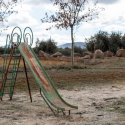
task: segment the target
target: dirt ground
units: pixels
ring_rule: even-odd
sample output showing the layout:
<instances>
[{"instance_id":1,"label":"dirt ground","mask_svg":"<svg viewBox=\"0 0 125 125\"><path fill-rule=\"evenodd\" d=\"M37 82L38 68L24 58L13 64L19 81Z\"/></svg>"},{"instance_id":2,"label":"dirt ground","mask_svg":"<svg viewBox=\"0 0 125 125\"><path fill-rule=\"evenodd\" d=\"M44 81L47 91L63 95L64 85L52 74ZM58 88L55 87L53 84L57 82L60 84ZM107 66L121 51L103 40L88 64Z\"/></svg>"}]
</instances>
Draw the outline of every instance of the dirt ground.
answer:
<instances>
[{"instance_id":1,"label":"dirt ground","mask_svg":"<svg viewBox=\"0 0 125 125\"><path fill-rule=\"evenodd\" d=\"M0 125L125 125L125 76L124 78L125 71L124 67L125 65L125 61L118 58L116 59L103 61L97 65L88 66L84 69L52 69L46 70L55 85L56 85L57 89L61 95L68 103L78 106L78 110L72 110L70 116L69 116L67 111L65 116L61 111L58 117L55 117L42 98L39 93L39 87L30 72L28 73L30 85L31 86L32 96L33 101L31 104L30 100L26 85L26 81L24 72L18 73L17 82L14 95L12 101L7 100L9 99L7 95L3 96L3 101L0 101ZM121 67L122 65L122 69L120 69Z\"/></svg>"},{"instance_id":2,"label":"dirt ground","mask_svg":"<svg viewBox=\"0 0 125 125\"><path fill-rule=\"evenodd\" d=\"M15 93L12 101L8 101L8 96L4 97L3 101L0 102L0 125L125 125L125 114L122 114L118 112L112 110L116 110L112 108L109 106L115 101L116 101L122 97L125 97L125 82L120 83L122 84L116 84L118 83L107 85L101 84L97 86L90 85L88 86L86 85L80 88L75 88L72 90L62 90L58 89L59 92L64 99L69 103L78 106L78 110L75 110L71 111L71 115L69 116L67 111L65 116L60 112L58 117L55 117L41 97L38 91L32 91L32 95L33 101L31 104L29 98L28 93L22 92L23 91L17 92Z\"/></svg>"}]
</instances>

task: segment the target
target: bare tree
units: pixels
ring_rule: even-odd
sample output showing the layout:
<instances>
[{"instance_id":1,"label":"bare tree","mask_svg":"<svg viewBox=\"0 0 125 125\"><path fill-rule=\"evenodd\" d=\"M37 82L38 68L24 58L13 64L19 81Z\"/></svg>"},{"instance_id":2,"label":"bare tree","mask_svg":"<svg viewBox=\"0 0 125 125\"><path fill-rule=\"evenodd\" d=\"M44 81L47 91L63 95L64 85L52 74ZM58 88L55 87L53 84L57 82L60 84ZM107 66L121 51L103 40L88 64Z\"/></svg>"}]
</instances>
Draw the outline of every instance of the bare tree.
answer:
<instances>
[{"instance_id":1,"label":"bare tree","mask_svg":"<svg viewBox=\"0 0 125 125\"><path fill-rule=\"evenodd\" d=\"M71 53L72 61L72 67L74 64L74 32L73 32L76 26L77 28L82 22L86 22L90 21L95 18L98 17L99 12L105 9L103 8L101 8L97 7L97 2L92 5L87 1L89 0L67 0L69 1L65 0L52 0L50 1L54 1L54 6L57 6L58 8L59 9L55 12L55 16L54 14L50 16L49 17L47 13L45 13L45 16L42 20L41 18L42 23L55 23L55 25L46 29L46 30L50 30L52 27L56 27L58 29L65 28L67 30L69 28L71 29L71 33L72 49Z\"/></svg>"},{"instance_id":2,"label":"bare tree","mask_svg":"<svg viewBox=\"0 0 125 125\"><path fill-rule=\"evenodd\" d=\"M4 26L4 22L7 22L7 16L8 18L11 14L16 13L18 12L13 10L13 9L16 5L18 2L22 2L22 0L0 0L0 28L3 28L4 28L5 31L8 27L9 26L5 27ZM0 31L0 35L2 31L2 29Z\"/></svg>"}]
</instances>

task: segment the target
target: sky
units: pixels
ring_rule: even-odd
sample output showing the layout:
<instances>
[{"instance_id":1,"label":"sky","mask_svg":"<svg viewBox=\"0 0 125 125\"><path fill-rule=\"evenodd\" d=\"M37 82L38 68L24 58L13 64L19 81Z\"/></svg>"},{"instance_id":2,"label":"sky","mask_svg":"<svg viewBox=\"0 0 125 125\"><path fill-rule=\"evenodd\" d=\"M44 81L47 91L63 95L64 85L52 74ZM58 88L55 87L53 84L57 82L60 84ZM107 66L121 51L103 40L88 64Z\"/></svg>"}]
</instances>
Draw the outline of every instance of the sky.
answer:
<instances>
[{"instance_id":1,"label":"sky","mask_svg":"<svg viewBox=\"0 0 125 125\"><path fill-rule=\"evenodd\" d=\"M22 32L24 31L25 27L29 27L32 29L34 38L33 39L33 47L35 47L35 43L37 38L39 38L39 40L46 40L50 38L57 42L57 45L61 45L65 43L69 43L71 42L70 29L66 30L65 29L59 30L55 28L54 28L50 30L46 30L46 28L49 28L52 24L43 23L42 24L41 19L45 17L45 13L54 14L56 9L53 5L53 4L54 3L49 0L23 0L23 1L17 4L14 8L14 10L19 12L17 14L13 14L6 19L9 21L4 23L4 27L9 26L8 30L3 30L2 34L0 36L0 46L4 46L6 43L6 38L7 34L11 34L12 31L14 27L18 26L21 28ZM109 33L113 32L117 32L120 31L123 35L125 32L125 0L98 0L98 2L97 6L101 8L102 6L105 10L104 11L100 11L98 17L99 18L94 18L92 21L84 22L80 25L78 29L74 31L75 33L75 42L85 42L85 38L89 38L89 37L94 35L94 34L98 33L99 30L105 31ZM95 0L89 0L90 3L95 4L93 3L97 1Z\"/></svg>"}]
</instances>

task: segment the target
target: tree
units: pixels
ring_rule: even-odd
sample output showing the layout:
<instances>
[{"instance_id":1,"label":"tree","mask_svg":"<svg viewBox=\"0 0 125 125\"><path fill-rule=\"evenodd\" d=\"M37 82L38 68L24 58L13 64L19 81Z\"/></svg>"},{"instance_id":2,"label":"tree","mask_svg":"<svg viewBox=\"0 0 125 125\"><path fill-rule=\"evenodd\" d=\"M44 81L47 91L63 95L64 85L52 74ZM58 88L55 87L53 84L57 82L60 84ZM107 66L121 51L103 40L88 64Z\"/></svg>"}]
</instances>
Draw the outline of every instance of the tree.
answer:
<instances>
[{"instance_id":1,"label":"tree","mask_svg":"<svg viewBox=\"0 0 125 125\"><path fill-rule=\"evenodd\" d=\"M51 40L51 38L47 40L46 43L47 48L47 52L50 54L54 53L57 48L56 44L58 44L53 40Z\"/></svg>"},{"instance_id":2,"label":"tree","mask_svg":"<svg viewBox=\"0 0 125 125\"><path fill-rule=\"evenodd\" d=\"M113 32L109 35L107 32L103 31L99 31L98 33L93 36L89 37L91 38L85 39L86 45L87 50L88 50L92 52L94 51L94 40L96 35L96 38L95 49L101 49L103 52L109 50L115 54L117 53L115 52L119 49L125 49L125 33L122 37L122 33L120 32Z\"/></svg>"},{"instance_id":3,"label":"tree","mask_svg":"<svg viewBox=\"0 0 125 125\"><path fill-rule=\"evenodd\" d=\"M109 50L109 36L108 38L109 34L107 32L103 31L100 30L95 36L96 36L96 44L95 42L96 46L95 44L96 47L94 48L102 50L104 52Z\"/></svg>"},{"instance_id":4,"label":"tree","mask_svg":"<svg viewBox=\"0 0 125 125\"><path fill-rule=\"evenodd\" d=\"M109 49L111 51L115 54L117 51L117 49L121 49L123 47L121 39L122 39L121 33L120 32L116 33L118 32L112 32L112 34L110 36Z\"/></svg>"},{"instance_id":5,"label":"tree","mask_svg":"<svg viewBox=\"0 0 125 125\"><path fill-rule=\"evenodd\" d=\"M51 23L55 23L55 25L49 28L46 29L48 30L52 28L53 27L57 27L55 28L60 29L65 28L67 30L69 28L71 29L71 33L72 49L71 53L72 61L72 67L74 64L74 32L73 32L75 27L78 27L82 22L86 22L91 20L96 17L97 17L97 14L98 16L100 10L103 10L103 8L97 8L97 3L98 2L94 3L93 7L90 7L89 4L88 0L68 0L70 1L60 0L53 0L55 1L54 4L54 5L58 7L58 9L55 13L55 15L53 15L53 14L49 17L47 13L46 13L44 18L40 20L43 22L41 23L47 23L45 22ZM50 0L52 1L54 1L52 0Z\"/></svg>"},{"instance_id":6,"label":"tree","mask_svg":"<svg viewBox=\"0 0 125 125\"><path fill-rule=\"evenodd\" d=\"M76 53L80 53L82 55L85 50L86 52L86 49L85 48L81 49L83 48L76 46L74 46L74 52Z\"/></svg>"},{"instance_id":7,"label":"tree","mask_svg":"<svg viewBox=\"0 0 125 125\"><path fill-rule=\"evenodd\" d=\"M35 53L39 54L38 53L40 49L41 50L50 54L54 53L55 52L57 48L56 44L58 44L53 40L49 39L45 41L45 40L40 41L38 38L36 41L36 47L34 49Z\"/></svg>"},{"instance_id":8,"label":"tree","mask_svg":"<svg viewBox=\"0 0 125 125\"><path fill-rule=\"evenodd\" d=\"M71 50L70 48L66 47L67 48L62 49L64 48L57 48L57 50L56 51L61 53L66 56L70 56Z\"/></svg>"},{"instance_id":9,"label":"tree","mask_svg":"<svg viewBox=\"0 0 125 125\"><path fill-rule=\"evenodd\" d=\"M125 48L125 34L124 34L121 39L122 45L124 50Z\"/></svg>"},{"instance_id":10,"label":"tree","mask_svg":"<svg viewBox=\"0 0 125 125\"><path fill-rule=\"evenodd\" d=\"M92 35L91 37L87 39L86 37L85 41L86 45L86 49L91 52L94 52L94 45L95 39Z\"/></svg>"},{"instance_id":11,"label":"tree","mask_svg":"<svg viewBox=\"0 0 125 125\"><path fill-rule=\"evenodd\" d=\"M3 28L4 27L3 23L6 22L7 22L7 17L16 12L17 14L17 11L15 11L14 12L13 7L16 6L16 2L17 4L19 0L7 0L9 1L5 0L0 0L0 28ZM5 31L8 27L8 26L4 29ZM1 33L3 31L1 30L0 30ZM21 0L20 1L21 3Z\"/></svg>"},{"instance_id":12,"label":"tree","mask_svg":"<svg viewBox=\"0 0 125 125\"><path fill-rule=\"evenodd\" d=\"M0 47L0 54L4 54L4 50L5 48Z\"/></svg>"},{"instance_id":13,"label":"tree","mask_svg":"<svg viewBox=\"0 0 125 125\"><path fill-rule=\"evenodd\" d=\"M36 47L34 49L35 53L38 53L40 51L38 49L40 41L38 37L36 41L35 44L36 42Z\"/></svg>"},{"instance_id":14,"label":"tree","mask_svg":"<svg viewBox=\"0 0 125 125\"><path fill-rule=\"evenodd\" d=\"M45 52L47 52L47 48L46 41L43 40L39 42L38 52L40 50L41 50Z\"/></svg>"}]
</instances>

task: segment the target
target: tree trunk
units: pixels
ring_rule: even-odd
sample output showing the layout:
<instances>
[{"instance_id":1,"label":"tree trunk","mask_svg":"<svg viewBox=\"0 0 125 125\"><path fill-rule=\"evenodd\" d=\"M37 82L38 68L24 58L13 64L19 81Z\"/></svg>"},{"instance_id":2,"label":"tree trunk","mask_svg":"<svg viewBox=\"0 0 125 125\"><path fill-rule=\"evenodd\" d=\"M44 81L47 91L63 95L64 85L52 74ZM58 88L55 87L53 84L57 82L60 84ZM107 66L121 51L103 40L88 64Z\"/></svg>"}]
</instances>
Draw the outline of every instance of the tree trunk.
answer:
<instances>
[{"instance_id":1,"label":"tree trunk","mask_svg":"<svg viewBox=\"0 0 125 125\"><path fill-rule=\"evenodd\" d=\"M74 44L73 31L73 26L71 26L71 39L72 43L71 52L71 57L72 67L74 64Z\"/></svg>"}]
</instances>

